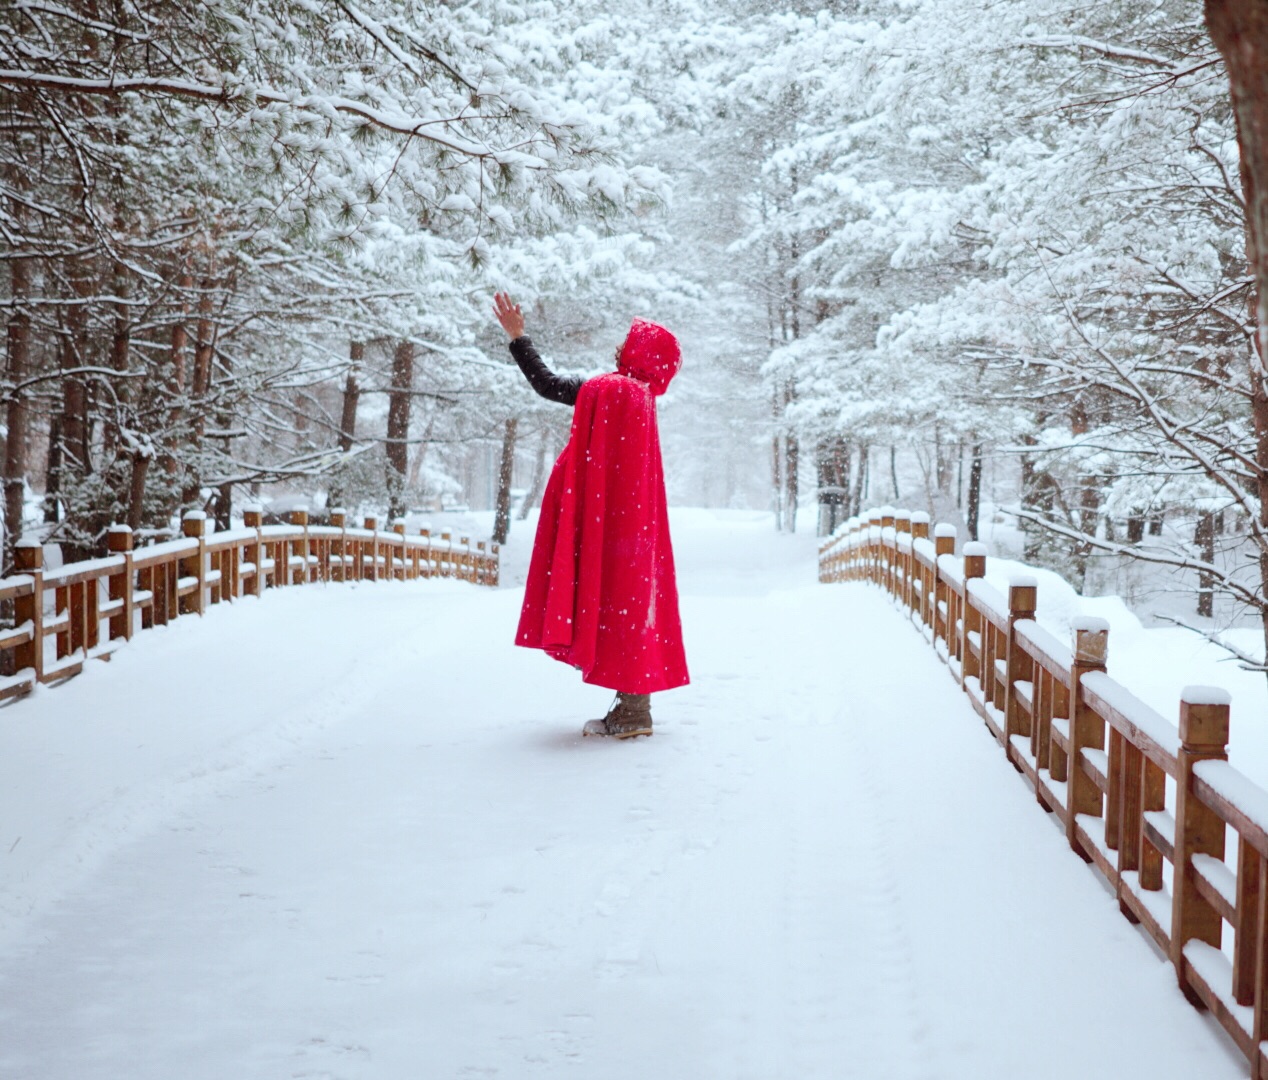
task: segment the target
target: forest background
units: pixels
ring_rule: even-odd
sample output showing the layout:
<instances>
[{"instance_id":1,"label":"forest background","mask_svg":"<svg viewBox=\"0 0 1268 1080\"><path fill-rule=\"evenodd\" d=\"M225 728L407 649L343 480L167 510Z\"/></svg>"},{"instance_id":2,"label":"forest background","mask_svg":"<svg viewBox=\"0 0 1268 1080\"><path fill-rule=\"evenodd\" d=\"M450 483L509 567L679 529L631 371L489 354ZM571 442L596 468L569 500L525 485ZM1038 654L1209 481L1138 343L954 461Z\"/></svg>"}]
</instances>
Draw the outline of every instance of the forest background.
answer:
<instances>
[{"instance_id":1,"label":"forest background","mask_svg":"<svg viewBox=\"0 0 1268 1080\"><path fill-rule=\"evenodd\" d=\"M861 0L823 5L666 0L431 3L417 0L10 1L0 9L0 315L6 326L2 395L5 568L17 536L37 532L73 559L99 555L110 523L128 523L142 539L171 535L184 511L205 510L226 528L247 502L399 515L439 507L497 507L496 536L534 503L568 429L568 412L531 397L488 311L494 288L520 299L542 352L561 370L604 371L632 316L654 317L680 334L687 365L661 411L674 502L773 509L777 528L796 528L796 507L812 506L824 534L866 505L889 501L951 520L1086 589L1170 597L1155 607L1212 635L1246 620L1267 627L1268 534L1262 496L1268 447L1243 175L1228 75L1199 6L1185 2L1055 3L1037 0Z\"/></svg>"}]
</instances>

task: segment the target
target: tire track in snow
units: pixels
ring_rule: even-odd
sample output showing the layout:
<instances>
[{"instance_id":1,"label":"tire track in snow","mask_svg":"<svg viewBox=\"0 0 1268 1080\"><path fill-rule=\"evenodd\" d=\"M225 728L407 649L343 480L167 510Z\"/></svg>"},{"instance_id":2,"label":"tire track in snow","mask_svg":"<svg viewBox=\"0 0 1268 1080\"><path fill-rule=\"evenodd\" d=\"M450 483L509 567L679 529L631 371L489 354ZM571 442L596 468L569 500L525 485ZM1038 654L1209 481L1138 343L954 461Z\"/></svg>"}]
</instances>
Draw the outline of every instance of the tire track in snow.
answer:
<instances>
[{"instance_id":1,"label":"tire track in snow","mask_svg":"<svg viewBox=\"0 0 1268 1080\"><path fill-rule=\"evenodd\" d=\"M915 972L913 943L907 931L901 892L893 862L900 845L893 808L894 791L882 791L869 716L872 710L853 706L841 712L837 721L850 737L849 751L842 755L843 780L857 792L854 807L860 866L869 886L866 897L874 925L873 955L879 974L878 982L887 1002L885 1011L892 1019L891 1041L886 1056L875 1074L902 1080L936 1080L940 1071L925 1056L931 1052L922 994Z\"/></svg>"},{"instance_id":2,"label":"tire track in snow","mask_svg":"<svg viewBox=\"0 0 1268 1080\"><path fill-rule=\"evenodd\" d=\"M786 865L792 916L789 938L790 968L787 1026L791 1075L832 1080L843 1077L921 1080L935 1076L923 1064L925 1032L912 960L912 945L905 928L892 861L896 849L893 818L884 809L867 722L873 711L839 703L857 690L857 675L835 695L824 691L827 672L840 672L837 656L854 652L849 642L816 638L802 643L803 670L784 674L791 684L811 687L804 695L805 714L799 717L790 735L784 785L789 796ZM813 713L826 699L838 703L830 712Z\"/></svg>"}]
</instances>

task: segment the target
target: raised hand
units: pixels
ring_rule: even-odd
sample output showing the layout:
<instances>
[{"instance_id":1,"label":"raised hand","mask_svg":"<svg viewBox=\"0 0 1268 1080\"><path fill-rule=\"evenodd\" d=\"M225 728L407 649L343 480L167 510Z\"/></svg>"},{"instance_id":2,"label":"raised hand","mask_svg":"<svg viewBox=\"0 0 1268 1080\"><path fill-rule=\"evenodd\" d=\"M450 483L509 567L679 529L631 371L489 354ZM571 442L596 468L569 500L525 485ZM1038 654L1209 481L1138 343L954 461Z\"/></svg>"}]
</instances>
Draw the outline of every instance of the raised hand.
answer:
<instances>
[{"instance_id":1,"label":"raised hand","mask_svg":"<svg viewBox=\"0 0 1268 1080\"><path fill-rule=\"evenodd\" d=\"M525 330L525 322L519 305L512 302L508 294L496 292L494 300L494 313L499 323L512 339L524 336Z\"/></svg>"}]
</instances>

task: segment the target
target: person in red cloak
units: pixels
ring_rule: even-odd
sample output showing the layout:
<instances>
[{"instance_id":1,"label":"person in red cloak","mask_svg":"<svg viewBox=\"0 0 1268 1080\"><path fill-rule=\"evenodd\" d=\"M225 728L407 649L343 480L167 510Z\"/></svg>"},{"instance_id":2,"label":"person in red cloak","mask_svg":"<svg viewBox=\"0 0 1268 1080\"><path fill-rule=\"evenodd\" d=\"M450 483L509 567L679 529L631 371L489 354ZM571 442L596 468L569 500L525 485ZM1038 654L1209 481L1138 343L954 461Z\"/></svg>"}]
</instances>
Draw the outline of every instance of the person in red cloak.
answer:
<instances>
[{"instance_id":1,"label":"person in red cloak","mask_svg":"<svg viewBox=\"0 0 1268 1080\"><path fill-rule=\"evenodd\" d=\"M534 389L549 400L575 405L570 439L553 468L543 498L515 644L538 649L581 670L583 681L615 690L618 695L604 719L587 722L582 734L623 738L652 734L650 694L688 684L654 402L681 367L680 348L674 335L659 325L637 318L617 354L617 371L588 379L557 375L548 369L524 332L523 314L507 295L498 293L494 305L495 316L511 338L510 352Z\"/></svg>"}]
</instances>

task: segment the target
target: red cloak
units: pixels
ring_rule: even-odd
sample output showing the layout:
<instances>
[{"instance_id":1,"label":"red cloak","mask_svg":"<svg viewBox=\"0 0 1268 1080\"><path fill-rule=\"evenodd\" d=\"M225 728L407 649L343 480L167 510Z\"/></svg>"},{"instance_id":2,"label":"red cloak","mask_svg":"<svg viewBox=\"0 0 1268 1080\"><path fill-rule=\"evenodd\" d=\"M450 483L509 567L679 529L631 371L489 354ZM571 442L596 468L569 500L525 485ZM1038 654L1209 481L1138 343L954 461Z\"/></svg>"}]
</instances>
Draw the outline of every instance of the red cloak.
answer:
<instances>
[{"instance_id":1,"label":"red cloak","mask_svg":"<svg viewBox=\"0 0 1268 1080\"><path fill-rule=\"evenodd\" d=\"M579 668L584 681L626 693L652 693L684 685L689 681L682 640L654 398L663 392L681 364L678 344L669 330L636 319L619 357L618 372L586 380L577 396L570 440L555 465L545 491L515 644L545 650L550 656Z\"/></svg>"}]
</instances>

